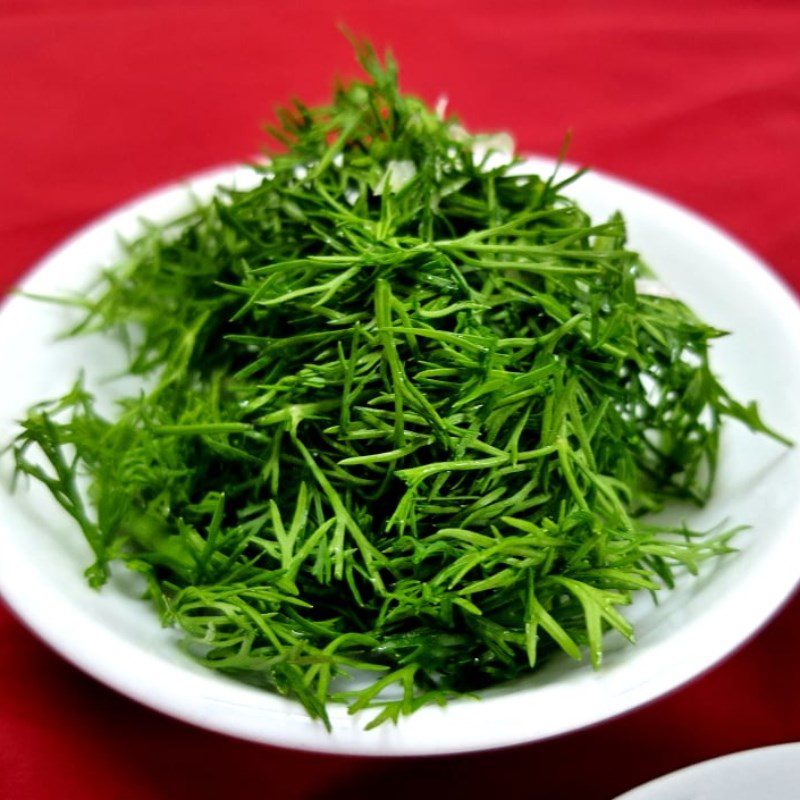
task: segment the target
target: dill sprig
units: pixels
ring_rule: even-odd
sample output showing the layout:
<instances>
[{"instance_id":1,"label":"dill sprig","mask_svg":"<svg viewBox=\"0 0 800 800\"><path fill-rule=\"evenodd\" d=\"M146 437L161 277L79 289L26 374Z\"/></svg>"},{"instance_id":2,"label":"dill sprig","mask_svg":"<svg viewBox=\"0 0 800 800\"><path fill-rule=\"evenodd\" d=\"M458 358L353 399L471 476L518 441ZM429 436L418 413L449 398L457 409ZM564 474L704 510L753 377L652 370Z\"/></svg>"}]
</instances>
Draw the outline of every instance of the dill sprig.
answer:
<instances>
[{"instance_id":1,"label":"dill sprig","mask_svg":"<svg viewBox=\"0 0 800 800\"><path fill-rule=\"evenodd\" d=\"M102 417L80 381L65 397L31 408L14 444L17 471L44 483L83 531L97 558L88 573L92 586L101 586L114 559L143 574L165 624L181 628L190 652L213 669L292 696L328 725L327 703L343 699L353 711L377 707L373 724L526 674L557 652L600 666L603 634L610 628L633 640L633 629L621 611L635 593L673 586L677 569L695 572L703 560L729 552L732 530L710 535L655 524L642 517L676 498L703 504L713 487L721 422L728 416L784 441L725 391L708 365L709 342L720 335L678 300L637 292L637 280L649 272L629 247L621 215L597 224L563 192L572 180L528 174L519 158L497 159L497 139L476 136L399 90L395 62L356 44L367 79L336 86L330 106L283 108L270 132L282 148L259 166L259 185L245 191L224 189L173 224L151 227L103 277L100 291L78 301L85 314L71 334L135 330L128 372L152 378L151 389L121 401L115 418Z\"/></svg>"}]
</instances>

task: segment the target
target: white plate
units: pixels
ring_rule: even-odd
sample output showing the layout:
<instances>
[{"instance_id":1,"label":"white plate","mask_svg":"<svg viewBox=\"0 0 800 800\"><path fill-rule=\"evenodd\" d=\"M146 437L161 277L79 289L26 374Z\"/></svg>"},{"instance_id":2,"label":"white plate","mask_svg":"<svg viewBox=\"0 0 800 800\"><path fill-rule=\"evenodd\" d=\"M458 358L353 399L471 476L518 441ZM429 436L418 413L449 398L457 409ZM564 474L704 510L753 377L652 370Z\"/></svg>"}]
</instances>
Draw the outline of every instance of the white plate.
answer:
<instances>
[{"instance_id":1,"label":"white plate","mask_svg":"<svg viewBox=\"0 0 800 800\"><path fill-rule=\"evenodd\" d=\"M256 741L329 752L404 755L471 751L542 739L605 720L664 694L709 668L752 635L788 597L800 575L800 447L790 451L731 422L725 431L718 487L713 501L704 510L688 512L691 526L707 528L725 518L754 526L737 540L743 552L716 562L700 579L682 580L676 592L664 593L658 608L644 595L629 609L638 629L635 648L609 636L604 667L596 673L586 666L558 660L530 679L485 693L481 701L465 700L423 710L397 725L364 732L365 717L349 717L342 707L332 709L334 732L329 734L294 702L229 680L194 663L176 647L174 633L161 629L150 606L140 601L129 578L120 574L99 593L88 589L81 574L91 555L74 526L39 486L12 497L0 489L0 590L15 613L59 653L104 683L149 706L204 727ZM628 220L631 240L674 292L688 301L707 321L736 333L715 345L714 366L738 397L759 399L766 419L785 434L800 439L800 314L792 295L756 257L717 228L671 202L630 184L596 173L583 178L569 190L591 213L602 217L620 208ZM66 324L65 310L15 297L0 312L0 440L6 441L14 429L13 422L31 402L63 393L81 367L106 398L115 386L97 382L121 363L117 345L98 338L55 343L54 337ZM134 235L141 217L163 221L187 205L186 186L173 186L146 196L89 226L43 261L22 285L29 291L50 294L84 287L100 266L113 263L118 254L117 234ZM215 185L233 179L228 167L190 181L196 195L207 198ZM553 162L533 158L531 166L549 174ZM4 458L0 480L7 481L10 459Z\"/></svg>"},{"instance_id":2,"label":"white plate","mask_svg":"<svg viewBox=\"0 0 800 800\"><path fill-rule=\"evenodd\" d=\"M616 800L797 800L800 795L800 743L793 743L742 752L714 759L675 772L637 788L621 796Z\"/></svg>"}]
</instances>

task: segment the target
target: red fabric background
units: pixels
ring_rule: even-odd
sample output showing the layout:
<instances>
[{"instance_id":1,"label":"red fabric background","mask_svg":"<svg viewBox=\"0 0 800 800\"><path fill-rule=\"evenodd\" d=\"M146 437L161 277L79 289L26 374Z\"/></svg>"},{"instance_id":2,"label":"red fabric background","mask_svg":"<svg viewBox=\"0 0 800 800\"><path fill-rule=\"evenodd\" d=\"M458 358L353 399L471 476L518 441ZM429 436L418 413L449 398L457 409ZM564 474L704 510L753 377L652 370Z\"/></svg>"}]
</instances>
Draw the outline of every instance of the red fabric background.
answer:
<instances>
[{"instance_id":1,"label":"red fabric background","mask_svg":"<svg viewBox=\"0 0 800 800\"><path fill-rule=\"evenodd\" d=\"M795 1L643 2L527 2L451 0L247 3L240 0L80 2L48 0L0 1L0 291L9 287L37 258L79 225L136 193L216 163L248 157L260 143L259 124L275 104L297 94L312 101L326 97L333 74L354 72L349 47L334 29L338 21L393 48L402 65L405 87L433 100L443 92L471 127L511 129L524 150L554 154L567 127L574 129L573 158L656 188L710 216L756 249L796 288L800 285L798 210L800 195L800 5ZM251 745L194 729L145 710L101 687L60 660L0 608L0 798L190 798L260 796L281 798L444 797L476 798L505 791L511 796L604 800L646 779L701 759L744 748L800 739L800 695L794 673L799 654L800 600L795 599L758 637L722 666L667 698L606 725L541 744L467 757L401 761L373 761L316 756Z\"/></svg>"}]
</instances>

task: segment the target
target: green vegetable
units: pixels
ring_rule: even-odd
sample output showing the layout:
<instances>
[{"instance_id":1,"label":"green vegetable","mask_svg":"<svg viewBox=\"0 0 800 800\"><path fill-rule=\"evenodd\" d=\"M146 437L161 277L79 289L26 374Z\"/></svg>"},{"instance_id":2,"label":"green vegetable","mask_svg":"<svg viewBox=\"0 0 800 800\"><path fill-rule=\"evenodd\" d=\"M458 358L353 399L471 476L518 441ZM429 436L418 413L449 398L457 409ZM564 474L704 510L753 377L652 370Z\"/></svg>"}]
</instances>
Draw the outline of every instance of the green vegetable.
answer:
<instances>
[{"instance_id":1,"label":"green vegetable","mask_svg":"<svg viewBox=\"0 0 800 800\"><path fill-rule=\"evenodd\" d=\"M720 335L677 300L637 293L637 280L649 272L629 248L621 215L597 224L562 192L580 173L561 181L529 174L492 154L492 139L474 137L398 89L395 64L359 43L357 53L369 79L336 88L331 106L285 108L271 133L284 149L258 167L262 180L250 191L219 190L213 201L129 244L125 260L105 273L99 290L74 301L85 313L72 334L125 332L131 355L128 372L149 378L149 389L124 400L112 420L100 415L80 381L67 396L31 408L14 444L17 471L43 482L79 525L97 557L88 579L99 588L115 559L143 574L164 623L182 629L189 651L211 668L294 697L327 725L330 700L380 710L370 725L526 674L557 652L601 663L603 633L612 628L632 640L633 629L620 610L636 592L673 586L676 570L695 572L703 560L729 552L732 530L707 534L643 521L672 498L704 503L713 485L722 419L730 416L776 438L751 406L733 400L708 367L709 342ZM354 672L362 689L341 680Z\"/></svg>"}]
</instances>

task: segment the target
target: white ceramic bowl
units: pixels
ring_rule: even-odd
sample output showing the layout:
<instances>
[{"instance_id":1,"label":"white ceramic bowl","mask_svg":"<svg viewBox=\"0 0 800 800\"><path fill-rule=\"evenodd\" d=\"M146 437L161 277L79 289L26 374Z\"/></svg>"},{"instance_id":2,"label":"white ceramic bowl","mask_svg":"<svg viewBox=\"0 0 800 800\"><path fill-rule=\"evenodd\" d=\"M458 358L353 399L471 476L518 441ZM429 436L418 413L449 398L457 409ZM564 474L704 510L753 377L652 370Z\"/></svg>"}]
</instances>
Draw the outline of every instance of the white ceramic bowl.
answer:
<instances>
[{"instance_id":1,"label":"white ceramic bowl","mask_svg":"<svg viewBox=\"0 0 800 800\"><path fill-rule=\"evenodd\" d=\"M634 648L609 635L603 669L556 660L532 678L484 693L483 699L454 701L444 709L427 708L393 726L364 732L364 716L349 717L343 707L332 709L333 733L329 734L294 702L226 679L194 663L176 645L174 632L161 629L151 607L140 600L130 576L118 575L99 593L88 588L81 574L91 555L77 530L39 486L12 496L0 489L0 591L16 614L60 654L104 683L153 708L203 727L256 741L327 752L402 755L463 752L538 740L605 720L654 699L703 672L749 638L789 596L800 573L800 447L790 451L731 422L724 433L718 486L713 500L704 510L688 512L690 525L704 529L726 518L753 526L737 540L741 553L715 562L699 579L686 578L656 606L644 595L630 609L639 640ZM708 322L736 333L715 345L713 364L737 397L759 399L766 419L785 434L800 439L800 312L792 295L756 257L717 228L666 199L597 172L581 179L569 191L598 218L620 209L628 220L631 240L671 290L689 302ZM114 343L97 337L56 343L55 337L69 319L64 309L14 296L0 312L0 440L8 441L16 419L30 403L63 393L81 367L106 400L121 387L98 381L121 365L121 352ZM136 201L90 225L41 262L22 284L30 292L52 294L84 287L101 266L113 263L118 254L117 233L130 238L140 228L140 218L163 221L187 207L188 193L186 185L168 187ZM226 167L188 182L198 197L208 197L216 184L249 177ZM553 162L532 158L531 167L549 174ZM0 478L7 484L11 464L5 457Z\"/></svg>"},{"instance_id":2,"label":"white ceramic bowl","mask_svg":"<svg viewBox=\"0 0 800 800\"><path fill-rule=\"evenodd\" d=\"M746 751L725 756L691 766L648 783L621 796L616 800L796 800L800 795L800 742Z\"/></svg>"}]
</instances>

